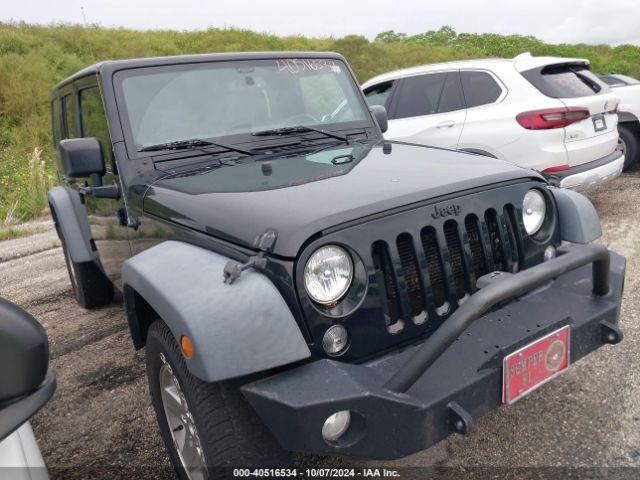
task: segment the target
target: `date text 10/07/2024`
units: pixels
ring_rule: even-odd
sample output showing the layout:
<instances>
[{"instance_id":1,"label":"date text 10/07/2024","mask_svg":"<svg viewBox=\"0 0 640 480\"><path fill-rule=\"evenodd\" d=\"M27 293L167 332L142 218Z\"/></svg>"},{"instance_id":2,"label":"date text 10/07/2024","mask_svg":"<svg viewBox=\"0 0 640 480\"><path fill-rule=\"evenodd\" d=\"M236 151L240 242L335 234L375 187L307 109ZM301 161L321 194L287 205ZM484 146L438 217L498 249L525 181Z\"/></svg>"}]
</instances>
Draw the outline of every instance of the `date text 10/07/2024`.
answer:
<instances>
[{"instance_id":1,"label":"date text 10/07/2024","mask_svg":"<svg viewBox=\"0 0 640 480\"><path fill-rule=\"evenodd\" d=\"M265 468L263 469L233 469L233 476L237 478L248 477L277 478L275 477L286 478L358 478L399 478L400 474L397 470L382 468L365 468L361 469L345 468L314 468L300 469L278 468Z\"/></svg>"}]
</instances>

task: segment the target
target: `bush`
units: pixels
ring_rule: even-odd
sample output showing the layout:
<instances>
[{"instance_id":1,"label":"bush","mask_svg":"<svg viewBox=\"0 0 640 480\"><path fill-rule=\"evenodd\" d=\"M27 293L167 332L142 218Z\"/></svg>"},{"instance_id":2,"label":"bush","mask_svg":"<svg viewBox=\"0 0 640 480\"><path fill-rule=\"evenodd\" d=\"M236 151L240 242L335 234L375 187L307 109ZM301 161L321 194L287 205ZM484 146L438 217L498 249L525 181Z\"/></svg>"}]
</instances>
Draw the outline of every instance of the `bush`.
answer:
<instances>
[{"instance_id":1,"label":"bush","mask_svg":"<svg viewBox=\"0 0 640 480\"><path fill-rule=\"evenodd\" d=\"M53 86L79 69L101 60L223 51L299 50L336 51L346 56L360 82L384 71L421 64L459 59L498 56L511 57L529 49L534 55L552 55L590 58L596 71L614 71L640 77L640 48L628 44L616 47L580 45L550 45L532 37L489 34L459 34L449 27L412 36L392 31L382 32L372 43L362 36L347 36L343 38L312 39L299 36L283 37L235 29L212 29L194 32L183 32L164 30L143 32L121 29L108 29L97 26L82 27L75 25L36 26L23 23L0 23L0 223L6 220L26 220L38 215L46 206L46 190L55 182L54 155L50 140L49 97Z\"/></svg>"}]
</instances>

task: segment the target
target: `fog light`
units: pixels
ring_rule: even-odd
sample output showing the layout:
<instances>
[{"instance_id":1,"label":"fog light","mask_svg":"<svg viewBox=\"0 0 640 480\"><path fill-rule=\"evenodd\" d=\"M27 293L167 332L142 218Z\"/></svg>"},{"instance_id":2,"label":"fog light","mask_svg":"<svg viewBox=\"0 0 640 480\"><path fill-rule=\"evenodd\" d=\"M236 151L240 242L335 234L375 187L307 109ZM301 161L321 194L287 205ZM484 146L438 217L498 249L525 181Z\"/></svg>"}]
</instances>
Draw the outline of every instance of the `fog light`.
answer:
<instances>
[{"instance_id":1,"label":"fog light","mask_svg":"<svg viewBox=\"0 0 640 480\"><path fill-rule=\"evenodd\" d=\"M340 325L334 325L326 331L323 337L322 344L325 351L330 355L337 355L341 353L346 349L348 341L348 334L346 329Z\"/></svg>"},{"instance_id":2,"label":"fog light","mask_svg":"<svg viewBox=\"0 0 640 480\"><path fill-rule=\"evenodd\" d=\"M544 261L547 261L552 259L556 257L556 249L554 246L550 245L545 249L544 254Z\"/></svg>"},{"instance_id":3,"label":"fog light","mask_svg":"<svg viewBox=\"0 0 640 480\"><path fill-rule=\"evenodd\" d=\"M342 437L349 427L351 419L351 415L349 411L339 411L329 416L326 420L322 428L322 434L324 439L328 442L336 442L341 437Z\"/></svg>"}]
</instances>

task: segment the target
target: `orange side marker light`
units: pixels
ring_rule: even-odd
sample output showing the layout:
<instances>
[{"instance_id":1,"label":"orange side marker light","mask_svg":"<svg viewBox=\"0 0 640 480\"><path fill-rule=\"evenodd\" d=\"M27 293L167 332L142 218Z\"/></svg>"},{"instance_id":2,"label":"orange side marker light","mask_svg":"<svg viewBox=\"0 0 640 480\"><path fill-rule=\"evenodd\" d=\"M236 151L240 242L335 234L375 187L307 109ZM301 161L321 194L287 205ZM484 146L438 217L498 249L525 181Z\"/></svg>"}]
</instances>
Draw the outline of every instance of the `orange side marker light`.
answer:
<instances>
[{"instance_id":1,"label":"orange side marker light","mask_svg":"<svg viewBox=\"0 0 640 480\"><path fill-rule=\"evenodd\" d=\"M181 350L185 358L190 359L193 357L194 352L194 348L193 344L191 340L188 336L184 335L182 335L180 341Z\"/></svg>"}]
</instances>

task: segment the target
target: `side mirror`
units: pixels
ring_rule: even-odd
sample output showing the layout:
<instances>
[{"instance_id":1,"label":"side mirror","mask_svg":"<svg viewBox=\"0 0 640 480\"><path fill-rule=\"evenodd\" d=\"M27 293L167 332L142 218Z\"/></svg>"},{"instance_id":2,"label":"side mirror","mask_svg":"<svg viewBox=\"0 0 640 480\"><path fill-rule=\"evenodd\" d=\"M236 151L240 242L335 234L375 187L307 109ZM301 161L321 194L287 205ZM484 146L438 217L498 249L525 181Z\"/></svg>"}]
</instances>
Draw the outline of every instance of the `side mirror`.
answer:
<instances>
[{"instance_id":1,"label":"side mirror","mask_svg":"<svg viewBox=\"0 0 640 480\"><path fill-rule=\"evenodd\" d=\"M12 303L0 298L0 440L6 437L32 416L52 395L56 385L54 375L48 374L49 354L49 346L45 330L32 316Z\"/></svg>"},{"instance_id":2,"label":"side mirror","mask_svg":"<svg viewBox=\"0 0 640 480\"><path fill-rule=\"evenodd\" d=\"M103 177L106 171L104 159L100 142L96 137L84 138L66 139L59 142L59 151L61 156L64 173L67 177L73 178L92 177L93 185L101 185Z\"/></svg>"},{"instance_id":3,"label":"side mirror","mask_svg":"<svg viewBox=\"0 0 640 480\"><path fill-rule=\"evenodd\" d=\"M388 128L388 119L387 112L385 107L381 105L375 105L370 107L370 111L371 111L382 133L386 132Z\"/></svg>"},{"instance_id":4,"label":"side mirror","mask_svg":"<svg viewBox=\"0 0 640 480\"><path fill-rule=\"evenodd\" d=\"M22 397L36 390L44 380L48 369L49 353L48 341L44 328L29 314L15 305L3 299L0 299L0 406L12 399Z\"/></svg>"}]
</instances>

